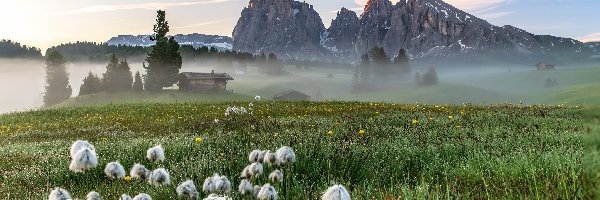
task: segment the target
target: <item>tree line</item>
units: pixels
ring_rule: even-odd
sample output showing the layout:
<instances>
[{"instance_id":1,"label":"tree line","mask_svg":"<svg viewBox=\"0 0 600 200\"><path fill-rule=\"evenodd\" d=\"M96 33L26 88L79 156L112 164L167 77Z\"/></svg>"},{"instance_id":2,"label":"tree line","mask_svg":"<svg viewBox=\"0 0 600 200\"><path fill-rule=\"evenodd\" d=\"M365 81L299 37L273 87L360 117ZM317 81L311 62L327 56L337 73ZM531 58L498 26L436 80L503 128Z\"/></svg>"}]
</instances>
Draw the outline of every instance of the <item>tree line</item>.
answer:
<instances>
[{"instance_id":1,"label":"tree line","mask_svg":"<svg viewBox=\"0 0 600 200\"><path fill-rule=\"evenodd\" d=\"M13 58L36 59L42 59L43 57L39 48L26 46L27 45L21 45L20 43L9 40L2 39L1 41L0 39L0 58Z\"/></svg>"}]
</instances>

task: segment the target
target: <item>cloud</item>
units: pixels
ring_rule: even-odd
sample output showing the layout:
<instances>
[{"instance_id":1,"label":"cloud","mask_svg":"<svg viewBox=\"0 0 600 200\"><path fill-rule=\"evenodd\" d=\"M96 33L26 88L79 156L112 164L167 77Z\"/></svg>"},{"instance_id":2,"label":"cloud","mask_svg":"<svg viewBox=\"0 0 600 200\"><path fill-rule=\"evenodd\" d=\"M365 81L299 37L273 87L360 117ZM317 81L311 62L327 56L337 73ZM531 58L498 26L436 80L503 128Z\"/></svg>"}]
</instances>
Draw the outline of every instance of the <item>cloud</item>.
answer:
<instances>
[{"instance_id":1,"label":"cloud","mask_svg":"<svg viewBox=\"0 0 600 200\"><path fill-rule=\"evenodd\" d=\"M600 42L600 32L595 32L597 33L592 33L578 38L579 41L584 42Z\"/></svg>"},{"instance_id":2,"label":"cloud","mask_svg":"<svg viewBox=\"0 0 600 200\"><path fill-rule=\"evenodd\" d=\"M105 12L125 10L130 10L141 9L152 10L165 9L171 7L190 6L195 5L199 5L219 3L227 2L232 0L203 0L201 1L180 2L158 3L150 3L132 4L110 5L101 5L86 7L69 11L59 13L55 13L60 15L77 14L90 13Z\"/></svg>"},{"instance_id":3,"label":"cloud","mask_svg":"<svg viewBox=\"0 0 600 200\"><path fill-rule=\"evenodd\" d=\"M183 26L177 27L172 27L175 29L185 29L198 27L210 25L219 23L229 21L237 20L239 18L225 18L227 19L222 19L218 20L208 21L195 24Z\"/></svg>"},{"instance_id":4,"label":"cloud","mask_svg":"<svg viewBox=\"0 0 600 200\"><path fill-rule=\"evenodd\" d=\"M448 0L444 1L460 9L471 12L480 11L484 9L488 9L503 3L508 2L508 0Z\"/></svg>"}]
</instances>

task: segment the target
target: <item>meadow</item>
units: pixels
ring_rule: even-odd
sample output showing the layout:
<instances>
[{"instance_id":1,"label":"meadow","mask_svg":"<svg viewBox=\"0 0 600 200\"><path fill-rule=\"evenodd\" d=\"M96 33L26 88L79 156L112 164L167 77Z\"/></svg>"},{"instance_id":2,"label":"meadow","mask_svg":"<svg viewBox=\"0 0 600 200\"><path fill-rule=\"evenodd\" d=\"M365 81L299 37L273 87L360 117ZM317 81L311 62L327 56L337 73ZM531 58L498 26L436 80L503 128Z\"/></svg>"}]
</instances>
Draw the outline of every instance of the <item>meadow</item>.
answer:
<instances>
[{"instance_id":1,"label":"meadow","mask_svg":"<svg viewBox=\"0 0 600 200\"><path fill-rule=\"evenodd\" d=\"M598 169L598 133L598 112L588 112L580 107L552 106L534 106L503 104L481 106L468 104L441 105L343 102L278 102L262 101L254 103L252 114L224 116L227 106L248 106L249 102L128 103L107 105L57 108L10 114L0 116L0 186L0 199L44 199L53 187L63 187L79 198L94 189L106 199L116 199L123 193L134 195L141 192L147 193L156 199L176 199L175 186L190 178L199 187L205 178L215 173L228 176L235 190L240 182L239 174L248 163L248 153L254 149L275 150L284 145L294 148L297 158L296 163L280 168L284 173L284 182L274 185L281 199L318 199L325 189L335 183L343 184L351 191L353 199L561 199L594 198ZM150 169L164 167L171 173L172 185L164 187L155 187L141 181L108 180L102 171L107 162L119 160L128 171L134 163L140 162ZM99 158L99 167L82 175L69 171L69 145L77 139L87 140L94 144ZM145 150L160 143L166 150L166 161L158 164L145 161ZM267 183L265 175L253 180L253 184ZM230 194L233 199L244 199L235 191ZM265 167L266 174L275 168Z\"/></svg>"}]
</instances>

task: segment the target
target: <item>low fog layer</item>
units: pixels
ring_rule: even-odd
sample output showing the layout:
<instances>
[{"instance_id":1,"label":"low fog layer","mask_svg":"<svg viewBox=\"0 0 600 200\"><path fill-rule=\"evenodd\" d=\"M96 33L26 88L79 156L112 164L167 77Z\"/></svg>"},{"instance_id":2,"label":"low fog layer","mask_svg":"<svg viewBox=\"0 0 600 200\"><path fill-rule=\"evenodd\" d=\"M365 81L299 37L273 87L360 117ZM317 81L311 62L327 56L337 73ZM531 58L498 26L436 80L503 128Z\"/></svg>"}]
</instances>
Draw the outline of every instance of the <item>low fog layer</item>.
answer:
<instances>
[{"instance_id":1,"label":"low fog layer","mask_svg":"<svg viewBox=\"0 0 600 200\"><path fill-rule=\"evenodd\" d=\"M217 72L225 72L230 74L236 79L229 82L227 89L242 94L251 96L258 95L268 98L275 94L286 90L293 89L306 93L314 100L378 101L404 103L433 103L437 104L469 102L479 104L511 102L515 103L522 102L527 104L560 103L561 93L566 89L573 86L594 83L594 77L585 69L574 69L574 67L561 67L557 70L547 71L539 71L533 66L515 66L450 67L436 67L439 79L439 84L432 86L420 86L415 83L414 76L416 72L423 74L430 66L412 66L411 74L398 77L401 81L393 85L386 85L387 80L378 82L383 86L377 90L353 91L354 69L343 69L311 68L292 66L287 66L283 69L290 74L279 76L271 76L260 74L256 66L249 65L245 75L234 74L230 66L216 66L212 64L184 63L181 72L210 72L213 68ZM45 65L43 61L19 60L0 60L0 93L5 94L0 97L0 113L30 110L42 106L45 81ZM106 64L98 63L69 63L67 66L74 97L77 96L83 79L90 71L100 76L106 71ZM144 71L141 63L130 63L132 74L139 70L143 75ZM549 79L558 82L554 87L547 87L544 82Z\"/></svg>"}]
</instances>

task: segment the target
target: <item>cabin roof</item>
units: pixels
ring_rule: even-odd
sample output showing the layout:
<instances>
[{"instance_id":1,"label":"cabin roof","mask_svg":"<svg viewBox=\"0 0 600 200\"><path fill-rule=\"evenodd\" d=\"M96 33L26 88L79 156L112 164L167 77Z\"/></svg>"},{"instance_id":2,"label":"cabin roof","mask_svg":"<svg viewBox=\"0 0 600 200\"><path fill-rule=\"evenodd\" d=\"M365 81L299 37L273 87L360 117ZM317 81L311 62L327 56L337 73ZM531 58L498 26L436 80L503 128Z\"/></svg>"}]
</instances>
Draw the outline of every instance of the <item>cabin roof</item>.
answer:
<instances>
[{"instance_id":1,"label":"cabin roof","mask_svg":"<svg viewBox=\"0 0 600 200\"><path fill-rule=\"evenodd\" d=\"M212 80L216 79L229 80L234 80L231 76L225 73L208 73L188 72L183 72L180 74L182 74L189 80Z\"/></svg>"},{"instance_id":2,"label":"cabin roof","mask_svg":"<svg viewBox=\"0 0 600 200\"><path fill-rule=\"evenodd\" d=\"M275 99L280 98L284 96L292 95L293 94L305 97L307 98L310 97L310 96L301 92L294 90L287 90L289 91L285 91L277 94L272 97L273 98Z\"/></svg>"}]
</instances>

